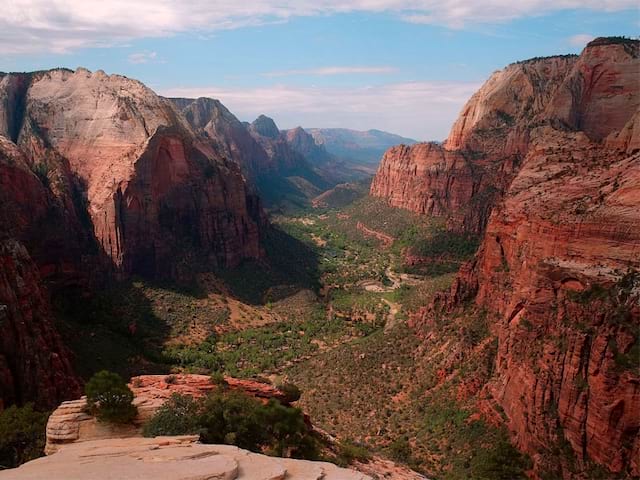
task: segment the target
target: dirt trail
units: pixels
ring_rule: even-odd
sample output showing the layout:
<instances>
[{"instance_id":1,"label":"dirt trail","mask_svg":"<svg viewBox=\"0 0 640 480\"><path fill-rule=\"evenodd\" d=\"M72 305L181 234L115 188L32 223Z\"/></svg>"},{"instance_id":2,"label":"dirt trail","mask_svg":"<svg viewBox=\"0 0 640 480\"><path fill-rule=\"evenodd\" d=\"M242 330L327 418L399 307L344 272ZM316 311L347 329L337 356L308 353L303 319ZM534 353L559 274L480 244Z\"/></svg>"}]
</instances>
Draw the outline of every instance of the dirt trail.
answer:
<instances>
[{"instance_id":1,"label":"dirt trail","mask_svg":"<svg viewBox=\"0 0 640 480\"><path fill-rule=\"evenodd\" d=\"M377 280L372 279L359 282L359 284L365 291L381 293L391 292L399 288L403 285L416 285L420 283L421 279L415 276L403 273L399 274L392 270L391 266L388 266L385 271L385 276L391 281L391 285L388 286Z\"/></svg>"}]
</instances>

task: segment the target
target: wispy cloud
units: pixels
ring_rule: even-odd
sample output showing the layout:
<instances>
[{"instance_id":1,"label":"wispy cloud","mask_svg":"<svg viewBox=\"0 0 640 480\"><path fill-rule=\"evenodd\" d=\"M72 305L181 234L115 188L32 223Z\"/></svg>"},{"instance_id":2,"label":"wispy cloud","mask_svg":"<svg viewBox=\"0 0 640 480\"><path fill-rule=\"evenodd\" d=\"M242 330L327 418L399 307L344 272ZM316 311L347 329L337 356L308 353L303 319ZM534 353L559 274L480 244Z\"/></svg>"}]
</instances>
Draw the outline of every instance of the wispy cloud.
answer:
<instances>
[{"instance_id":1,"label":"wispy cloud","mask_svg":"<svg viewBox=\"0 0 640 480\"><path fill-rule=\"evenodd\" d=\"M219 99L243 120L252 120L263 112L275 118L281 128L291 128L297 126L348 127L358 129L378 128L420 139L441 140L445 138L451 125L470 96L480 86L476 83L456 82L408 82L383 85L349 88L339 87L301 87L284 85L256 88L235 88L217 87L175 88L159 91L166 96L191 97L207 96Z\"/></svg>"},{"instance_id":2,"label":"wispy cloud","mask_svg":"<svg viewBox=\"0 0 640 480\"><path fill-rule=\"evenodd\" d=\"M3 7L3 13L0 19L0 54L21 54L51 52L63 53L82 48L107 46L123 43L136 38L163 37L185 32L206 36L218 30L239 28L287 21L294 17L322 15L353 12L386 12L410 22L436 24L459 29L472 24L494 23L567 9L586 9L596 11L612 11L637 8L637 0L476 0L464 2L460 0L327 0L215 0L195 0L187 2L176 0L66 0L13 0Z\"/></svg>"},{"instance_id":3,"label":"wispy cloud","mask_svg":"<svg viewBox=\"0 0 640 480\"><path fill-rule=\"evenodd\" d=\"M262 76L269 77L280 77L301 75L320 76L327 76L353 74L386 74L396 72L396 68L388 66L355 66L351 67L341 66L328 66L330 67L325 67L305 69L299 69L276 71L263 73Z\"/></svg>"},{"instance_id":4,"label":"wispy cloud","mask_svg":"<svg viewBox=\"0 0 640 480\"><path fill-rule=\"evenodd\" d=\"M138 53L133 53L128 56L128 62L134 64L142 64L157 61L157 52L140 52Z\"/></svg>"},{"instance_id":5,"label":"wispy cloud","mask_svg":"<svg viewBox=\"0 0 640 480\"><path fill-rule=\"evenodd\" d=\"M569 44L576 47L583 47L595 38L595 36L590 34L577 34L568 38Z\"/></svg>"}]
</instances>

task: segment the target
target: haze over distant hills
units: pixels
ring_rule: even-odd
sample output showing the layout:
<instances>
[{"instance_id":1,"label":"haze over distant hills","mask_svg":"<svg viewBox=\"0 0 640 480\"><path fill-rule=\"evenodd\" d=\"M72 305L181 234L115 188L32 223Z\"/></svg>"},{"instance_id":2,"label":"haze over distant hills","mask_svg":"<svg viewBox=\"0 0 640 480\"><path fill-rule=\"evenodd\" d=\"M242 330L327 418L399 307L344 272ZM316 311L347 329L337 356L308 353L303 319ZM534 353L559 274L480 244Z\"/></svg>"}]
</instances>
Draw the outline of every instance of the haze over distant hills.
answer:
<instances>
[{"instance_id":1,"label":"haze over distant hills","mask_svg":"<svg viewBox=\"0 0 640 480\"><path fill-rule=\"evenodd\" d=\"M343 128L306 128L318 144L323 145L328 152L340 158L370 166L377 166L386 150L391 147L400 144L411 145L417 143L416 140L376 129L361 131Z\"/></svg>"}]
</instances>

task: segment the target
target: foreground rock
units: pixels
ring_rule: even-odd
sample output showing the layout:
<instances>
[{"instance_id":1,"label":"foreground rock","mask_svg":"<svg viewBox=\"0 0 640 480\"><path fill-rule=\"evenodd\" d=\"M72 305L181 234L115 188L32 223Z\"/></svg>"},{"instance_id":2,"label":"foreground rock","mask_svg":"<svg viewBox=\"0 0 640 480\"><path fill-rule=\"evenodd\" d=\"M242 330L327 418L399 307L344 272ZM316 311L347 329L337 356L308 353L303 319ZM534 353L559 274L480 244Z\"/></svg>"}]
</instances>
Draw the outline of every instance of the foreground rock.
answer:
<instances>
[{"instance_id":1,"label":"foreground rock","mask_svg":"<svg viewBox=\"0 0 640 480\"><path fill-rule=\"evenodd\" d=\"M211 382L210 376L191 374L178 374L176 375L146 375L132 378L129 386L134 394L134 404L137 408L138 413L132 424L122 425L100 422L93 416L86 413L86 396L76 400L63 402L51 415L47 423L45 453L53 454L66 444L102 439L141 436L142 426L173 394L187 395L197 398L201 398L218 387ZM274 398L284 403L285 396L281 391L270 385L253 381L225 377L229 389L241 391L256 398L267 399Z\"/></svg>"},{"instance_id":2,"label":"foreground rock","mask_svg":"<svg viewBox=\"0 0 640 480\"><path fill-rule=\"evenodd\" d=\"M371 480L370 476L350 470L344 469L328 463L276 458L254 453L227 445L204 445L197 442L197 436L180 436L182 437L124 438L91 441L65 446L56 454L29 462L16 469L0 471L0 479L23 480L86 480L155 479L172 480L235 480L348 480Z\"/></svg>"}]
</instances>

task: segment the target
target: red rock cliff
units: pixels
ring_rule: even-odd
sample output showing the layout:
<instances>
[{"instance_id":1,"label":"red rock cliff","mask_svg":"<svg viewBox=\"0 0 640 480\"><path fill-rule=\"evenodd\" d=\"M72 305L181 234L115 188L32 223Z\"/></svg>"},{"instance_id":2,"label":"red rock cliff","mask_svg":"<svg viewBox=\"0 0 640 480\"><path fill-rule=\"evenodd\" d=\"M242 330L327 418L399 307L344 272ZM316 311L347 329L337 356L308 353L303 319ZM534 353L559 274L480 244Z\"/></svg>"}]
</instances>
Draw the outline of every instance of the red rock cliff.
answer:
<instances>
[{"instance_id":1,"label":"red rock cliff","mask_svg":"<svg viewBox=\"0 0 640 480\"><path fill-rule=\"evenodd\" d=\"M121 277L134 273L180 277L191 275L195 266L233 266L248 258L260 257L259 228L264 219L259 199L248 190L238 166L209 141L194 130L169 101L158 96L138 82L119 76L81 69L0 75L0 256L0 402L6 405L34 400L46 407L77 394L78 383L71 369L69 357L54 328L47 292L71 285L85 288L114 270Z\"/></svg>"},{"instance_id":2,"label":"red rock cliff","mask_svg":"<svg viewBox=\"0 0 640 480\"><path fill-rule=\"evenodd\" d=\"M386 152L371 187L371 195L390 199L392 205L430 215L447 218L451 228L479 233L484 229L492 204L510 181L528 147L529 132L537 117L545 108L575 62L575 56L567 56L532 60L511 65L495 73L466 104L443 146L418 144L408 147L393 147Z\"/></svg>"},{"instance_id":3,"label":"red rock cliff","mask_svg":"<svg viewBox=\"0 0 640 480\"><path fill-rule=\"evenodd\" d=\"M169 100L159 97L139 82L119 76L79 69L75 71L55 70L31 75L20 83L10 74L2 79L5 97L17 99L1 103L0 118L9 119L3 134L16 142L34 164L46 157L56 154L68 162L71 171L84 187L93 234L117 271L176 275L181 264L198 255L211 264L221 266L236 265L241 259L259 256L258 229L260 207L257 198L249 193L236 164L223 159L211 146L199 138Z\"/></svg>"},{"instance_id":4,"label":"red rock cliff","mask_svg":"<svg viewBox=\"0 0 640 480\"><path fill-rule=\"evenodd\" d=\"M14 144L0 136L0 223L3 227L0 231L0 406L33 401L40 407L47 408L78 394L79 386L71 367L70 354L63 345L55 329L47 289L43 288L41 270L51 276L59 268L63 268L67 261L67 250L56 246L61 232L46 219L49 214L65 228L63 213L48 191L27 165L26 160ZM42 263L41 268L33 261L25 244L31 245L40 259L48 249L59 256ZM48 238L35 241L37 237L36 225L40 226L40 235L49 234Z\"/></svg>"},{"instance_id":5,"label":"red rock cliff","mask_svg":"<svg viewBox=\"0 0 640 480\"><path fill-rule=\"evenodd\" d=\"M637 125L640 65L638 56L639 42L600 39L587 47L541 111L540 116L551 120L527 131L527 150L504 194L497 200L489 218L482 244L476 258L462 269L450 292L435 302L434 309L455 310L468 300L495 313L497 321L490 327L499 340L494 374L483 392L505 412L506 423L516 444L533 456L536 477L545 471L560 478L577 478L597 463L616 478L640 476L640 274L640 151ZM473 141L464 128L452 140L456 145Z\"/></svg>"}]
</instances>

